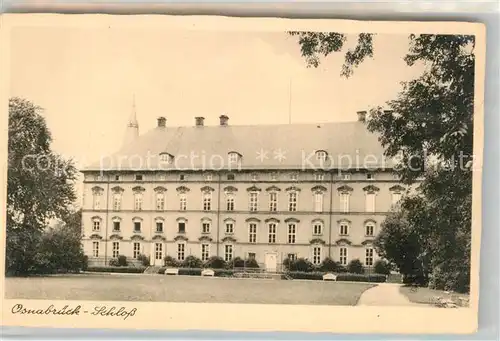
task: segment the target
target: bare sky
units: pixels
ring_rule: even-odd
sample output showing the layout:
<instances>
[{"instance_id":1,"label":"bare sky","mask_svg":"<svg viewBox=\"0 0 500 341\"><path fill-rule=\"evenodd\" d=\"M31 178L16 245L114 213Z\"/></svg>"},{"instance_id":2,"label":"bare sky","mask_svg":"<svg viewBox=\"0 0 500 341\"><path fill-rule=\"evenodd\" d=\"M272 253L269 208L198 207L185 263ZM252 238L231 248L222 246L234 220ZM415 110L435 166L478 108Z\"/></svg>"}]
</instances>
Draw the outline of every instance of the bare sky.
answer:
<instances>
[{"instance_id":1,"label":"bare sky","mask_svg":"<svg viewBox=\"0 0 500 341\"><path fill-rule=\"evenodd\" d=\"M144 133L156 125L156 118L161 115L167 117L167 126L194 125L194 116L204 116L206 125L218 124L218 116L224 112L230 117L229 124L263 124L288 123L290 84L292 79L291 103L292 123L308 122L348 121L356 119L356 111L383 104L394 97L401 88L400 81L414 78L421 70L406 66L402 58L408 50L408 34L375 36L375 56L361 65L349 80L339 77L344 53L336 54L324 59L317 69L306 67L305 60L301 57L297 38L278 32L228 32L113 29L37 28L15 28L11 42L11 95L26 98L45 109L45 116L54 139L53 148L64 155L76 159L78 167L87 165L120 148L135 93L140 132ZM349 41L354 44L356 36L349 36Z\"/></svg>"}]
</instances>

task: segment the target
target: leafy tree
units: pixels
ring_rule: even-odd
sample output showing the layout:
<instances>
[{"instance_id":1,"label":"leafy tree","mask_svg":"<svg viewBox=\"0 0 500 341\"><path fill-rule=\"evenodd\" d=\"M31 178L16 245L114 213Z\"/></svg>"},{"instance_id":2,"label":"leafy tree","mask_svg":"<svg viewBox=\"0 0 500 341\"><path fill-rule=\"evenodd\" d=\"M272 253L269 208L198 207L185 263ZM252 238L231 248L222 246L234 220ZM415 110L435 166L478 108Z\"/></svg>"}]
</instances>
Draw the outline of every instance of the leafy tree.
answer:
<instances>
[{"instance_id":1,"label":"leafy tree","mask_svg":"<svg viewBox=\"0 0 500 341\"><path fill-rule=\"evenodd\" d=\"M421 263L416 272L422 272L423 277L430 276L432 288L468 291L470 271L472 178L473 170L473 128L475 41L473 36L421 34L409 36L410 48L404 59L409 67L418 62L425 64L425 71L417 78L403 84L402 89L395 99L387 103L388 111L380 107L372 108L366 123L368 130L378 133L387 157L397 159L395 168L403 183L410 185L417 183L417 193L406 197L401 204L402 216L395 216L386 224L389 228L384 242L379 243L381 249L394 246L384 252L389 255L398 249L389 240L393 231L396 239L411 238L405 242L415 248L407 252L399 248L401 254L392 258L401 260L410 252L414 258L398 264L403 267L400 271L408 272L412 264ZM325 57L332 53L342 51L347 37L338 33L302 32L289 32L294 36L298 36L302 54L309 66L318 67L321 56ZM347 51L341 73L345 77L352 76L354 69L365 59L374 56L372 34L361 33L358 37L358 43L355 48Z\"/></svg>"},{"instance_id":2,"label":"leafy tree","mask_svg":"<svg viewBox=\"0 0 500 341\"><path fill-rule=\"evenodd\" d=\"M42 237L42 230L47 226L50 219L61 218L67 215L70 206L76 198L73 184L76 177L76 170L72 162L63 158L51 150L50 146L52 139L44 118L41 114L42 109L31 102L27 100L15 97L9 100L8 157L7 203L6 250L6 273L19 275L27 274L35 270L32 266L36 265L37 249Z\"/></svg>"},{"instance_id":3,"label":"leafy tree","mask_svg":"<svg viewBox=\"0 0 500 341\"><path fill-rule=\"evenodd\" d=\"M351 260L347 266L347 271L350 273L359 274L363 274L364 272L364 270L363 265L359 259L353 259L355 260Z\"/></svg>"}]
</instances>

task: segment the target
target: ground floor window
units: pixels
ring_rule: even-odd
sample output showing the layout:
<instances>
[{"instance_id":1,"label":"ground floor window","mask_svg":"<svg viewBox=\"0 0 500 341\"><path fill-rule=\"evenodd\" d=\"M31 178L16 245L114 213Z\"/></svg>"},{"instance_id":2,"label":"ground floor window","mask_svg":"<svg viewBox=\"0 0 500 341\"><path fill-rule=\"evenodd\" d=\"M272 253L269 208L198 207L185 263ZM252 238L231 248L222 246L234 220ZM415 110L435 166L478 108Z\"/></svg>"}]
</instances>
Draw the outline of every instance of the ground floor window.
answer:
<instances>
[{"instance_id":1,"label":"ground floor window","mask_svg":"<svg viewBox=\"0 0 500 341\"><path fill-rule=\"evenodd\" d=\"M177 259L181 261L183 261L185 258L185 244L181 243L179 243L177 247Z\"/></svg>"},{"instance_id":2,"label":"ground floor window","mask_svg":"<svg viewBox=\"0 0 500 341\"><path fill-rule=\"evenodd\" d=\"M313 249L313 255L312 260L313 264L318 265L321 263L321 247L319 246L314 246Z\"/></svg>"},{"instance_id":3,"label":"ground floor window","mask_svg":"<svg viewBox=\"0 0 500 341\"><path fill-rule=\"evenodd\" d=\"M225 261L227 262L232 260L233 258L233 245L225 245Z\"/></svg>"},{"instance_id":4,"label":"ground floor window","mask_svg":"<svg viewBox=\"0 0 500 341\"><path fill-rule=\"evenodd\" d=\"M203 261L207 261L209 259L210 255L209 248L209 244L202 244L201 247L201 260Z\"/></svg>"},{"instance_id":5,"label":"ground floor window","mask_svg":"<svg viewBox=\"0 0 500 341\"><path fill-rule=\"evenodd\" d=\"M93 242L93 257L99 257L99 242L95 241L97 242Z\"/></svg>"},{"instance_id":6,"label":"ground floor window","mask_svg":"<svg viewBox=\"0 0 500 341\"><path fill-rule=\"evenodd\" d=\"M161 243L155 243L155 259L158 260L162 260L163 258L163 244Z\"/></svg>"},{"instance_id":7,"label":"ground floor window","mask_svg":"<svg viewBox=\"0 0 500 341\"><path fill-rule=\"evenodd\" d=\"M249 261L251 259L255 260L256 258L256 253L252 252L250 252L248 253L248 257Z\"/></svg>"},{"instance_id":8,"label":"ground floor window","mask_svg":"<svg viewBox=\"0 0 500 341\"><path fill-rule=\"evenodd\" d=\"M297 254L295 253L289 253L287 256L288 259L293 261L297 259Z\"/></svg>"},{"instance_id":9,"label":"ground floor window","mask_svg":"<svg viewBox=\"0 0 500 341\"><path fill-rule=\"evenodd\" d=\"M345 247L341 247L339 250L339 261L341 265L347 265L347 248Z\"/></svg>"},{"instance_id":10,"label":"ground floor window","mask_svg":"<svg viewBox=\"0 0 500 341\"><path fill-rule=\"evenodd\" d=\"M112 245L112 256L113 258L117 258L119 255L119 242L113 242Z\"/></svg>"},{"instance_id":11,"label":"ground floor window","mask_svg":"<svg viewBox=\"0 0 500 341\"><path fill-rule=\"evenodd\" d=\"M136 259L139 257L140 253L140 243L136 242L134 243L133 244L133 258Z\"/></svg>"},{"instance_id":12,"label":"ground floor window","mask_svg":"<svg viewBox=\"0 0 500 341\"><path fill-rule=\"evenodd\" d=\"M365 265L368 266L372 266L373 264L373 248L367 248L365 251Z\"/></svg>"}]
</instances>

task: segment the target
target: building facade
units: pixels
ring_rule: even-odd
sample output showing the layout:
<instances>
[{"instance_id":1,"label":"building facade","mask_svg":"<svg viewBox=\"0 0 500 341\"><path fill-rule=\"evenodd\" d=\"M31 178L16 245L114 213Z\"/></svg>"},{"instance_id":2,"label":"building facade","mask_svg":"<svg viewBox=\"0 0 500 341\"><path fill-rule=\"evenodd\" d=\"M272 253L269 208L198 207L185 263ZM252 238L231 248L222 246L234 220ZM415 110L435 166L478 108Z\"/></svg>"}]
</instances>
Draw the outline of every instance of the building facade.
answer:
<instances>
[{"instance_id":1,"label":"building facade","mask_svg":"<svg viewBox=\"0 0 500 341\"><path fill-rule=\"evenodd\" d=\"M150 257L151 265L161 265L167 255L182 261L190 254L204 260L217 255L228 261L236 257L253 258L267 271L278 271L284 258L306 258L317 265L328 256L344 265L356 258L370 268L378 258L372 244L387 213L398 202L405 190L392 171L391 164L383 158L383 151L376 136L368 132L364 124L364 112L360 112L358 122L311 125L229 126L227 116L222 115L217 126L205 126L203 117L196 117L193 127L167 127L165 118L159 118L156 128L144 135L127 132L127 141L121 151L84 170L83 245L91 265L107 265L110 259L123 255L132 260L143 254ZM139 129L134 113L128 125L126 129Z\"/></svg>"}]
</instances>

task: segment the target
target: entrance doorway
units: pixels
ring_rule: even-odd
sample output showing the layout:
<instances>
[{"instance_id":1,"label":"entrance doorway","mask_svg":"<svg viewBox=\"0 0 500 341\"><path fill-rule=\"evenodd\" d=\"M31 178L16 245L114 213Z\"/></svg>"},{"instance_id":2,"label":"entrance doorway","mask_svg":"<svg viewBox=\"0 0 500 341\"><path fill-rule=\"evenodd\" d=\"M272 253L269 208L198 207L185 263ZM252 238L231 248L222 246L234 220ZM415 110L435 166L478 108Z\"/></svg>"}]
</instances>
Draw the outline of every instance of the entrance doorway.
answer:
<instances>
[{"instance_id":1,"label":"entrance doorway","mask_svg":"<svg viewBox=\"0 0 500 341\"><path fill-rule=\"evenodd\" d=\"M271 272L276 272L277 270L277 254L273 252L270 252L265 254L265 267L266 271Z\"/></svg>"}]
</instances>

